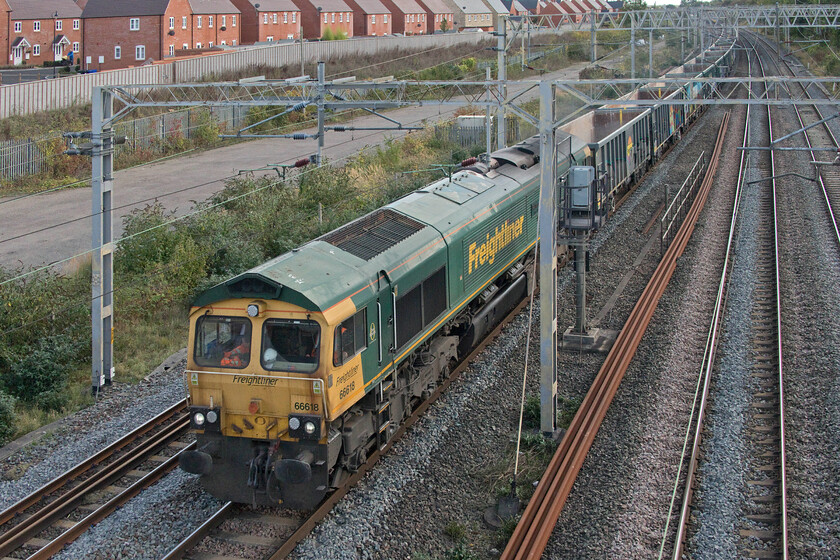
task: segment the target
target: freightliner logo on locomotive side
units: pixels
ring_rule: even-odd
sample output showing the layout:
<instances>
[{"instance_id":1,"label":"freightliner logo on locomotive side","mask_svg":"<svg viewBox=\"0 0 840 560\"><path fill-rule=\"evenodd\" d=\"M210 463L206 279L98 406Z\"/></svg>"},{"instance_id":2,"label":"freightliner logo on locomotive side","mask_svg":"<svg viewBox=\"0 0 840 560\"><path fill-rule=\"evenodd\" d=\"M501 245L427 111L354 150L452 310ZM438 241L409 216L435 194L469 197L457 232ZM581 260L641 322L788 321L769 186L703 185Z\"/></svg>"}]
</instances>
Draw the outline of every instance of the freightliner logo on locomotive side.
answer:
<instances>
[{"instance_id":1,"label":"freightliner logo on locomotive side","mask_svg":"<svg viewBox=\"0 0 840 560\"><path fill-rule=\"evenodd\" d=\"M506 253L504 250L512 244L515 240L521 236L524 230L524 215L511 219L507 219L501 224L495 227L492 231L485 234L483 239L474 240L468 244L466 273L468 277L486 265L493 265L497 257Z\"/></svg>"}]
</instances>

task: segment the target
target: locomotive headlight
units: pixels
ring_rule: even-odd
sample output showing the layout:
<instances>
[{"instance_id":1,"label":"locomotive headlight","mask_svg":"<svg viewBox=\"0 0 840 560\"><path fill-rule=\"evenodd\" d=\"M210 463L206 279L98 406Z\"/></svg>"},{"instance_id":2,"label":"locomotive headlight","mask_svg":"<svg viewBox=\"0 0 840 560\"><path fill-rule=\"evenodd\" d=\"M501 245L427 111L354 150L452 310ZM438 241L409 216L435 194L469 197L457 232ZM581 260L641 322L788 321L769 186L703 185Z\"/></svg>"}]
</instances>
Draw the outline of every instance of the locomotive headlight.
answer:
<instances>
[{"instance_id":1,"label":"locomotive headlight","mask_svg":"<svg viewBox=\"0 0 840 560\"><path fill-rule=\"evenodd\" d=\"M296 430L300 428L300 419L296 417L291 417L289 420L289 429L292 430Z\"/></svg>"},{"instance_id":2,"label":"locomotive headlight","mask_svg":"<svg viewBox=\"0 0 840 560\"><path fill-rule=\"evenodd\" d=\"M205 416L203 413L199 412L195 413L193 417L193 421L196 426L200 426L204 425L205 421Z\"/></svg>"},{"instance_id":3,"label":"locomotive headlight","mask_svg":"<svg viewBox=\"0 0 840 560\"><path fill-rule=\"evenodd\" d=\"M310 421L307 421L304 425L304 429L307 434L310 435L314 434L316 427L315 423Z\"/></svg>"},{"instance_id":4,"label":"locomotive headlight","mask_svg":"<svg viewBox=\"0 0 840 560\"><path fill-rule=\"evenodd\" d=\"M260 307L256 304L249 304L247 307L247 312L248 316L253 318L258 316L260 312Z\"/></svg>"},{"instance_id":5,"label":"locomotive headlight","mask_svg":"<svg viewBox=\"0 0 840 560\"><path fill-rule=\"evenodd\" d=\"M206 417L206 421L211 424L216 422L218 418L218 417L217 413L213 410L211 410L207 412Z\"/></svg>"}]
</instances>

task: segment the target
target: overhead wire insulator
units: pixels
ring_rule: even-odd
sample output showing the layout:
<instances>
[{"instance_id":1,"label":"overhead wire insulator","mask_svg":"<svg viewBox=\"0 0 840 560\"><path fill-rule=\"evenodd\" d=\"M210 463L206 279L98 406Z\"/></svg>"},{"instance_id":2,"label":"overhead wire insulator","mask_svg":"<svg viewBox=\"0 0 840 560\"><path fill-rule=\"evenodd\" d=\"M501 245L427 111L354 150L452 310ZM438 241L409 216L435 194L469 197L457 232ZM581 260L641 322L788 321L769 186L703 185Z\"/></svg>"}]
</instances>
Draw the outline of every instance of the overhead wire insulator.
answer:
<instances>
[{"instance_id":1,"label":"overhead wire insulator","mask_svg":"<svg viewBox=\"0 0 840 560\"><path fill-rule=\"evenodd\" d=\"M461 162L461 167L467 167L477 163L478 159L476 157L472 157L466 159Z\"/></svg>"},{"instance_id":2,"label":"overhead wire insulator","mask_svg":"<svg viewBox=\"0 0 840 560\"><path fill-rule=\"evenodd\" d=\"M309 103L307 102L300 102L292 107L292 111L302 112L306 107Z\"/></svg>"},{"instance_id":3,"label":"overhead wire insulator","mask_svg":"<svg viewBox=\"0 0 840 560\"><path fill-rule=\"evenodd\" d=\"M307 134L303 133L294 133L291 137L295 140L303 140L307 139Z\"/></svg>"},{"instance_id":4,"label":"overhead wire insulator","mask_svg":"<svg viewBox=\"0 0 840 560\"><path fill-rule=\"evenodd\" d=\"M310 162L310 158L305 158L297 160L294 164L294 167L297 168L303 167L309 164Z\"/></svg>"},{"instance_id":5,"label":"overhead wire insulator","mask_svg":"<svg viewBox=\"0 0 840 560\"><path fill-rule=\"evenodd\" d=\"M347 130L345 126L335 126L331 128L336 132L344 132Z\"/></svg>"}]
</instances>

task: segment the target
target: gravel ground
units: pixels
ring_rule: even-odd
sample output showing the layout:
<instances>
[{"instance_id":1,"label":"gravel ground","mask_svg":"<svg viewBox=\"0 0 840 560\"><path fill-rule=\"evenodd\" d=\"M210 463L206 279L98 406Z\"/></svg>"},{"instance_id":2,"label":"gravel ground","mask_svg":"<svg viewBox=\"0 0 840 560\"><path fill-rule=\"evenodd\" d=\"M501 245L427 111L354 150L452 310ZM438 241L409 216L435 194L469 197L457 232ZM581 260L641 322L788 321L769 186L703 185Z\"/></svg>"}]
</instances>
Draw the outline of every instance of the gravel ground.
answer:
<instances>
[{"instance_id":1,"label":"gravel ground","mask_svg":"<svg viewBox=\"0 0 840 560\"><path fill-rule=\"evenodd\" d=\"M0 510L5 509L59 475L131 431L146 421L185 398L186 394L183 379L183 372L186 362L183 351L169 359L139 384L126 384L115 381L111 387L104 390L96 404L67 418L58 430L42 437L0 462Z\"/></svg>"},{"instance_id":2,"label":"gravel ground","mask_svg":"<svg viewBox=\"0 0 840 560\"><path fill-rule=\"evenodd\" d=\"M376 468L297 549L294 559L346 558L421 558L452 554L459 544L449 536L454 524L463 529L465 549L481 557L496 557L502 545L496 532L486 528L481 519L485 509L495 498L492 490L513 454L510 450L518 417L528 313L522 313L470 368L456 384ZM593 246L592 270L588 284L592 310L597 310L608 299L622 275L631 268L633 259L649 239L639 234L662 200L665 181L681 181L701 150L711 148L720 115L710 114L672 153L669 165L660 165L599 234ZM563 352L560 356L560 393L565 397L582 397L605 356ZM600 327L618 328L624 321L658 259L658 246L634 276L611 314ZM603 535L595 536L596 511L615 506L614 496L588 491L574 492L569 504L576 503L580 512L589 509L585 522L573 521L591 543L602 539ZM561 325L573 323L574 295L570 270L561 277ZM537 392L538 361L538 315L535 311L528 384L531 395ZM581 558L581 535L576 533L570 542L570 557ZM604 467L616 463L615 451L624 452L612 446L613 458L605 460ZM626 409L620 415L626 420Z\"/></svg>"},{"instance_id":3,"label":"gravel ground","mask_svg":"<svg viewBox=\"0 0 840 560\"><path fill-rule=\"evenodd\" d=\"M728 138L718 177L690 242L660 303L593 444L547 548L547 556L554 558L653 558L658 554L684 438L720 273L721 256L724 250L732 201L731 189L726 179L737 166L735 155L736 133ZM684 157L653 180L661 186L666 181L677 185L703 147L710 153L722 112L710 109L703 128L694 130L685 140L700 139L685 150L694 156ZM618 317L623 321L639 294L634 294ZM729 124L731 132L743 117L736 115Z\"/></svg>"},{"instance_id":4,"label":"gravel ground","mask_svg":"<svg viewBox=\"0 0 840 560\"><path fill-rule=\"evenodd\" d=\"M802 558L840 558L840 402L840 340L837 335L840 331L840 248L829 220L823 196L817 185L796 179L784 181L777 191L779 206L783 351L784 355L789 535L791 557ZM784 153L778 156L786 169L810 169L807 155ZM793 122L792 110L787 110Z\"/></svg>"}]
</instances>

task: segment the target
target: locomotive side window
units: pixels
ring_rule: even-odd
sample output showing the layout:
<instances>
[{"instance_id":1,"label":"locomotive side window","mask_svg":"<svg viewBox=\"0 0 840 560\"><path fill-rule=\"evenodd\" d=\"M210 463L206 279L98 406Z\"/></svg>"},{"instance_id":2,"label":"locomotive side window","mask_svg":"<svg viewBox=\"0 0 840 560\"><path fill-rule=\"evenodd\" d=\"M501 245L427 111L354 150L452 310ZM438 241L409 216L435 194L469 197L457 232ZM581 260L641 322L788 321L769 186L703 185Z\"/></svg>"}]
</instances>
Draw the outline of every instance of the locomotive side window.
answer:
<instances>
[{"instance_id":1,"label":"locomotive side window","mask_svg":"<svg viewBox=\"0 0 840 560\"><path fill-rule=\"evenodd\" d=\"M247 366L250 360L251 328L250 320L243 318L206 315L198 319L196 327L196 338L194 348L194 358L197 364L203 366L232 368L241 369Z\"/></svg>"},{"instance_id":2,"label":"locomotive side window","mask_svg":"<svg viewBox=\"0 0 840 560\"><path fill-rule=\"evenodd\" d=\"M362 309L353 316L347 319L343 322L335 329L334 350L334 358L333 362L335 366L340 366L347 362L357 354L366 348L367 344L367 330L366 309Z\"/></svg>"},{"instance_id":3,"label":"locomotive side window","mask_svg":"<svg viewBox=\"0 0 840 560\"><path fill-rule=\"evenodd\" d=\"M261 363L264 369L272 371L284 371L308 373L314 373L318 367L320 351L320 327L316 321L305 320L270 319L263 324L261 355Z\"/></svg>"}]
</instances>

